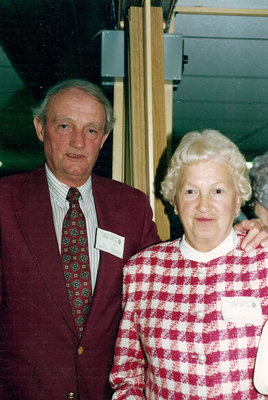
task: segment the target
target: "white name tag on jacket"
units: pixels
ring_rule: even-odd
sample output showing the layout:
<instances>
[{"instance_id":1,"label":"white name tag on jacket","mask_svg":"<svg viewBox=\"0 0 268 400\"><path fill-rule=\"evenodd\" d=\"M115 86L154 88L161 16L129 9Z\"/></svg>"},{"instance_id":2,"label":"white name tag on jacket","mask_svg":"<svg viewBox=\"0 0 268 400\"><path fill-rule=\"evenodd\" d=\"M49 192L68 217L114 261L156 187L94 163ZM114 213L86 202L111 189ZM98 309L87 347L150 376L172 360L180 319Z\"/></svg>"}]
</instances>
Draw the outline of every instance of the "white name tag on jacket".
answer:
<instances>
[{"instance_id":1,"label":"white name tag on jacket","mask_svg":"<svg viewBox=\"0 0 268 400\"><path fill-rule=\"evenodd\" d=\"M107 252L120 258L124 258L123 257L125 238L112 232L98 228L97 227L96 241L95 248Z\"/></svg>"},{"instance_id":2,"label":"white name tag on jacket","mask_svg":"<svg viewBox=\"0 0 268 400\"><path fill-rule=\"evenodd\" d=\"M235 296L237 297L222 297L222 311L223 319L228 322L240 323L257 324L261 324L263 320L261 305L259 299L252 297Z\"/></svg>"}]
</instances>

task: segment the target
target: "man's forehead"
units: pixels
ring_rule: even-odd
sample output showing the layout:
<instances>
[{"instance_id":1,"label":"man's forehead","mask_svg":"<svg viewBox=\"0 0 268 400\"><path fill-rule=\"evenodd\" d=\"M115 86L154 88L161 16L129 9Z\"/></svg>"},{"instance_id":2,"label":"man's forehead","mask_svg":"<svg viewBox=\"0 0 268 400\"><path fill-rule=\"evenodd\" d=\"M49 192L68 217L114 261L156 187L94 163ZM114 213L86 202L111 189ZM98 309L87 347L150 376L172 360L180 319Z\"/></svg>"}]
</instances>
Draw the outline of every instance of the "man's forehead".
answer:
<instances>
[{"instance_id":1,"label":"man's forehead","mask_svg":"<svg viewBox=\"0 0 268 400\"><path fill-rule=\"evenodd\" d=\"M106 111L104 105L94 96L87 92L83 90L75 88L68 88L62 90L51 97L47 104L46 111L47 114L54 115L59 113L63 115L65 114L61 110L65 107L69 105L75 107L75 106L80 107L79 103L80 101L84 103L89 102L89 110L93 103L98 104L102 108L104 115L105 119Z\"/></svg>"},{"instance_id":2,"label":"man's forehead","mask_svg":"<svg viewBox=\"0 0 268 400\"><path fill-rule=\"evenodd\" d=\"M72 99L76 101L81 99L81 100L85 101L85 99L96 102L103 106L99 100L99 99L95 97L95 96L85 90L78 88L73 87L69 88L65 88L58 92L54 94L51 98L48 103L48 105L59 101L68 101L72 100Z\"/></svg>"}]
</instances>

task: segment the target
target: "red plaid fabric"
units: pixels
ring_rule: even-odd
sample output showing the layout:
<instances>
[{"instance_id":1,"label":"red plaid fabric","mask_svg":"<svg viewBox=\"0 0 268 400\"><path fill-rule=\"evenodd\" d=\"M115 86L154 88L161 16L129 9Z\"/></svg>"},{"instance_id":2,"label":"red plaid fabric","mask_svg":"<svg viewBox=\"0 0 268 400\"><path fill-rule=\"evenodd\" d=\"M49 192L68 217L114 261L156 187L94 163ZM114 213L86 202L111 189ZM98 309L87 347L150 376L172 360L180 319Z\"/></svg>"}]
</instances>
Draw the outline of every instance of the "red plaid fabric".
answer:
<instances>
[{"instance_id":1,"label":"red plaid fabric","mask_svg":"<svg viewBox=\"0 0 268 400\"><path fill-rule=\"evenodd\" d=\"M252 383L254 362L262 327L268 318L268 276L267 253L263 248L258 248L249 258L241 248L240 244L230 253L206 263L184 260L181 255L178 241L156 245L137 254L125 265L123 292L123 315L119 330L115 353L115 361L110 378L112 386L116 391L112 399L124 399L131 400L144 399L195 400L199 399L232 400L265 399L254 388ZM259 325L229 322L223 320L221 298L234 296L250 296L260 300L264 320Z\"/></svg>"}]
</instances>

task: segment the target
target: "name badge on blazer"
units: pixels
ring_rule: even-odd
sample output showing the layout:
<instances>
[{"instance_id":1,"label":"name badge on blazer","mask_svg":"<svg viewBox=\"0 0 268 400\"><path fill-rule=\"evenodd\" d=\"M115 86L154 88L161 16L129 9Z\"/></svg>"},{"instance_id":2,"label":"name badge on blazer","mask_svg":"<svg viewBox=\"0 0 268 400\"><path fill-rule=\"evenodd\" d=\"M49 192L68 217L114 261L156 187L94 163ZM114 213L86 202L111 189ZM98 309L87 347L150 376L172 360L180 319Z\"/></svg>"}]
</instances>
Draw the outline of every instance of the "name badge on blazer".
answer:
<instances>
[{"instance_id":1,"label":"name badge on blazer","mask_svg":"<svg viewBox=\"0 0 268 400\"><path fill-rule=\"evenodd\" d=\"M116 256L120 258L124 258L123 257L125 238L112 232L98 228L97 229L95 248L104 251Z\"/></svg>"},{"instance_id":2,"label":"name badge on blazer","mask_svg":"<svg viewBox=\"0 0 268 400\"><path fill-rule=\"evenodd\" d=\"M261 306L259 299L252 297L248 297L239 296L235 297L222 297L222 311L223 319L228 322L240 323L244 323L257 325L263 323L263 318Z\"/></svg>"}]
</instances>

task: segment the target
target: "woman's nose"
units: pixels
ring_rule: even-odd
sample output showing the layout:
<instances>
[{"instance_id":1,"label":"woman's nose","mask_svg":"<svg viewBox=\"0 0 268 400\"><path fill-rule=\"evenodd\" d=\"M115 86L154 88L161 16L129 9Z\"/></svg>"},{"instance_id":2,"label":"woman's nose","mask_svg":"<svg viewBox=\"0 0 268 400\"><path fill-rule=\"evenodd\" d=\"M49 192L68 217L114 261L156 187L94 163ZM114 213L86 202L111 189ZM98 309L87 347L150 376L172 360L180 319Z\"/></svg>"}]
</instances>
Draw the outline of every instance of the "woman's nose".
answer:
<instances>
[{"instance_id":1,"label":"woman's nose","mask_svg":"<svg viewBox=\"0 0 268 400\"><path fill-rule=\"evenodd\" d=\"M210 201L209 199L209 195L207 194L203 194L205 195L200 194L198 203L198 209L202 212L206 212L208 210Z\"/></svg>"}]
</instances>

